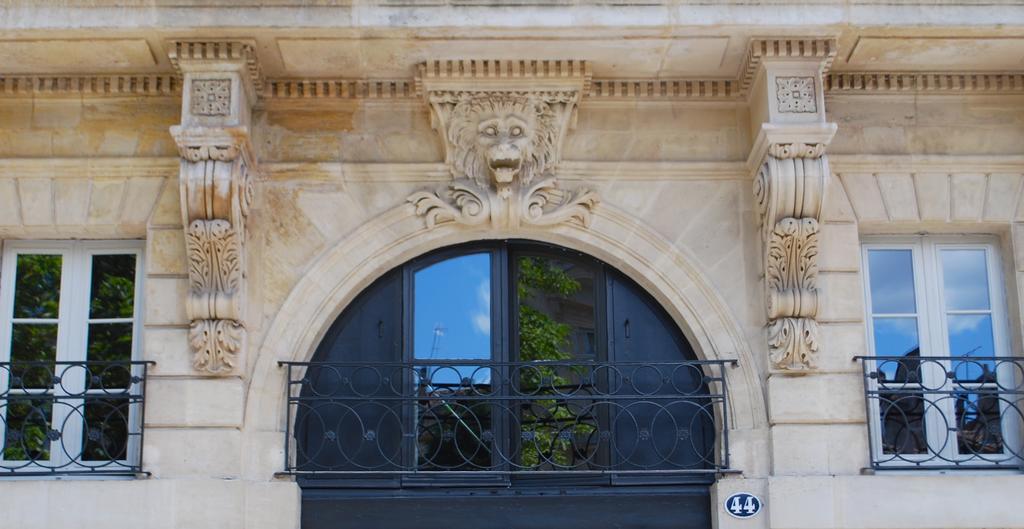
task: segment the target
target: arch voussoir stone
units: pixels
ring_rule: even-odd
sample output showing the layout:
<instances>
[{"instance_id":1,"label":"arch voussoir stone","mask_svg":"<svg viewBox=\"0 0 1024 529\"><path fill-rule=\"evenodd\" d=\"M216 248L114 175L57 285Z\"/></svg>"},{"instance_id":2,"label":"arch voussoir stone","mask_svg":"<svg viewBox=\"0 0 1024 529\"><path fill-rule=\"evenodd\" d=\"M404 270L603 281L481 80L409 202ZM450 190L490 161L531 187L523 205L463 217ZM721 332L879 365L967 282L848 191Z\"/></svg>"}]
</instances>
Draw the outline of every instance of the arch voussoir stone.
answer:
<instances>
[{"instance_id":1,"label":"arch voussoir stone","mask_svg":"<svg viewBox=\"0 0 1024 529\"><path fill-rule=\"evenodd\" d=\"M329 326L354 298L382 274L411 259L435 249L475 240L514 238L530 239L569 247L608 262L645 288L666 310L689 339L697 355L705 359L737 359L737 366L727 369L730 424L731 429L752 429L765 426L767 414L756 361L739 325L711 283L695 265L698 261L686 250L677 247L629 214L606 204L597 209L590 227L566 224L539 229L496 230L489 226L471 227L448 222L428 229L409 203L383 213L320 255L287 297L270 324L250 369L244 429L254 433L285 430L286 376L278 362L309 360Z\"/></svg>"}]
</instances>

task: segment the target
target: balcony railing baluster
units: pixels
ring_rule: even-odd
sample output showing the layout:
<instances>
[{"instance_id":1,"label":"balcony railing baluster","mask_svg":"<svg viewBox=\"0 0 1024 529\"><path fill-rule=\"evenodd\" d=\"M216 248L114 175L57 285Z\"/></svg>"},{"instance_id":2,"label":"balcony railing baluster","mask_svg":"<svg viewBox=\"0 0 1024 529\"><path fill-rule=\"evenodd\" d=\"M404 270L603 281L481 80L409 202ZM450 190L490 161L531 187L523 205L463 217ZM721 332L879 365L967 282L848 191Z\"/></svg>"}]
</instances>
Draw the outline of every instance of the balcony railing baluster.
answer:
<instances>
[{"instance_id":1,"label":"balcony railing baluster","mask_svg":"<svg viewBox=\"0 0 1024 529\"><path fill-rule=\"evenodd\" d=\"M1024 469L1024 461L1021 442L1024 425L1024 357L857 356L863 367L866 406L868 417L871 466L875 469Z\"/></svg>"},{"instance_id":2,"label":"balcony railing baluster","mask_svg":"<svg viewBox=\"0 0 1024 529\"><path fill-rule=\"evenodd\" d=\"M337 363L282 362L288 377L286 449L285 473L304 475L368 476L446 474L450 475L639 474L653 475L721 472L727 470L727 444L722 436L726 411L725 366L730 361L698 361L667 363L550 362L418 361L407 363Z\"/></svg>"},{"instance_id":3,"label":"balcony railing baluster","mask_svg":"<svg viewBox=\"0 0 1024 529\"><path fill-rule=\"evenodd\" d=\"M130 476L142 474L143 413L147 368L154 362L96 361L58 362L33 361L29 362L0 362L0 475L23 476L85 475Z\"/></svg>"}]
</instances>

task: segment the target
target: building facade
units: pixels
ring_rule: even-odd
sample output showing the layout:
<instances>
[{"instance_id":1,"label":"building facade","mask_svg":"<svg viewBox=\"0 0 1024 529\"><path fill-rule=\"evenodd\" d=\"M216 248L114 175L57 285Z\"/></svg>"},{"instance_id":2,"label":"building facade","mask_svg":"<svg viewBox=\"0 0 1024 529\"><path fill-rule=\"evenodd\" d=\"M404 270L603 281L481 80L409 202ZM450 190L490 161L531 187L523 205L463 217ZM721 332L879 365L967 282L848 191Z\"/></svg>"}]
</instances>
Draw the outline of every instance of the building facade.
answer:
<instances>
[{"instance_id":1,"label":"building facade","mask_svg":"<svg viewBox=\"0 0 1024 529\"><path fill-rule=\"evenodd\" d=\"M0 376L0 527L34 528L635 527L818 529L1019 528L1024 448L1021 276L1024 260L1024 6L1012 0L751 2L724 0L653 2L228 0L220 2L91 0L80 2L7 2L0 6Z\"/></svg>"}]
</instances>

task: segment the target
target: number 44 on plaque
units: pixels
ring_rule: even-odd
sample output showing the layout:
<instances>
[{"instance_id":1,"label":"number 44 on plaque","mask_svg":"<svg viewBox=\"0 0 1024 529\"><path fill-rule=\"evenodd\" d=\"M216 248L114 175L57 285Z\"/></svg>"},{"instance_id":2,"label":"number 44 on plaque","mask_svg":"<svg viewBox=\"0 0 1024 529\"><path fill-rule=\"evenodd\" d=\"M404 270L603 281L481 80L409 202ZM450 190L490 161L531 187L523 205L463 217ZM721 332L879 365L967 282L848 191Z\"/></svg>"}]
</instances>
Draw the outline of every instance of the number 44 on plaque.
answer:
<instances>
[{"instance_id":1,"label":"number 44 on plaque","mask_svg":"<svg viewBox=\"0 0 1024 529\"><path fill-rule=\"evenodd\" d=\"M762 507L762 501L756 496L749 493L740 492L731 495L725 500L724 505L726 511L731 515L737 518L750 518L758 514Z\"/></svg>"}]
</instances>

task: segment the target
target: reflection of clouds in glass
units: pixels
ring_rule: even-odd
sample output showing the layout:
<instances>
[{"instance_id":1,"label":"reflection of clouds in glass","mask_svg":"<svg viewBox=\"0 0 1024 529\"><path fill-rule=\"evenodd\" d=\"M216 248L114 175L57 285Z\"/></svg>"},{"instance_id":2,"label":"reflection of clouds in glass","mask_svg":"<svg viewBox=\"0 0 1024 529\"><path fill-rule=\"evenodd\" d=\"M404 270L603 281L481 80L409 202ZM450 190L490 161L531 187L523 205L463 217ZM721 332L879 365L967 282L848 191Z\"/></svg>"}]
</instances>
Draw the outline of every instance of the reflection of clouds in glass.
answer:
<instances>
[{"instance_id":1,"label":"reflection of clouds in glass","mask_svg":"<svg viewBox=\"0 0 1024 529\"><path fill-rule=\"evenodd\" d=\"M990 315L951 315L946 318L949 331L949 348L952 356L991 356L995 354L991 320Z\"/></svg>"},{"instance_id":2,"label":"reflection of clouds in glass","mask_svg":"<svg viewBox=\"0 0 1024 529\"><path fill-rule=\"evenodd\" d=\"M870 250L868 259L869 263L871 300L872 305L871 309L874 314L916 313L912 256L911 250Z\"/></svg>"},{"instance_id":3,"label":"reflection of clouds in glass","mask_svg":"<svg viewBox=\"0 0 1024 529\"><path fill-rule=\"evenodd\" d=\"M477 297L477 310L471 316L471 320L476 331L481 334L489 336L491 323L490 312L490 284L488 280L480 281L476 291Z\"/></svg>"},{"instance_id":4,"label":"reflection of clouds in glass","mask_svg":"<svg viewBox=\"0 0 1024 529\"><path fill-rule=\"evenodd\" d=\"M989 298L987 278L986 256L984 250L961 250L942 250L941 255L944 289L946 308L952 310L979 309L989 309Z\"/></svg>"},{"instance_id":5,"label":"reflection of clouds in glass","mask_svg":"<svg viewBox=\"0 0 1024 529\"><path fill-rule=\"evenodd\" d=\"M874 318L875 354L881 356L903 356L919 348L917 326L917 320L913 318Z\"/></svg>"},{"instance_id":6,"label":"reflection of clouds in glass","mask_svg":"<svg viewBox=\"0 0 1024 529\"><path fill-rule=\"evenodd\" d=\"M948 319L948 330L950 334L959 334L978 331L982 324L987 322L987 316L972 316L962 315L960 316L950 316Z\"/></svg>"}]
</instances>

